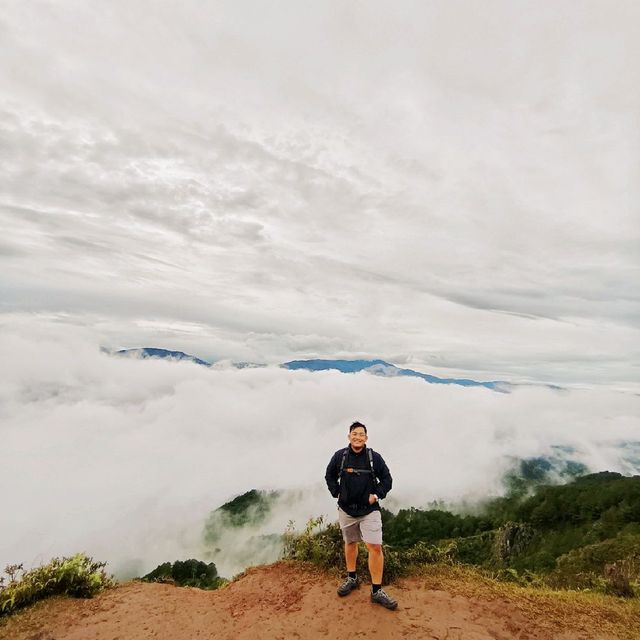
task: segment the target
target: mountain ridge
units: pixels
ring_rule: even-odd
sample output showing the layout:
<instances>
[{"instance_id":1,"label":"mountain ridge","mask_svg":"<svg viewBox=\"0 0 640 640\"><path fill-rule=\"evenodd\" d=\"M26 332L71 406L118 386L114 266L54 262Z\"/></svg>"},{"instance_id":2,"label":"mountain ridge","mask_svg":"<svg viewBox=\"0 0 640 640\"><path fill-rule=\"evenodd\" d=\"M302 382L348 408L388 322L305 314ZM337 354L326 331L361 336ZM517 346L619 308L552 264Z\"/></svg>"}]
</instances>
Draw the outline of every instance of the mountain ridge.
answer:
<instances>
[{"instance_id":1,"label":"mountain ridge","mask_svg":"<svg viewBox=\"0 0 640 640\"><path fill-rule=\"evenodd\" d=\"M448 384L469 387L483 387L494 391L507 392L516 385L506 381L495 380L489 381L479 381L467 378L443 378L411 369L399 367L381 359L304 359L288 361L277 366L291 370L300 370L317 371L336 370L342 373L355 373L364 372L374 375L385 377L417 377L431 384ZM180 361L188 361L211 368L215 364L181 351L175 351L152 347L142 347L130 349L122 349L111 353L118 356L145 359L153 358ZM247 362L233 362L232 366L239 369L264 367L264 364Z\"/></svg>"}]
</instances>

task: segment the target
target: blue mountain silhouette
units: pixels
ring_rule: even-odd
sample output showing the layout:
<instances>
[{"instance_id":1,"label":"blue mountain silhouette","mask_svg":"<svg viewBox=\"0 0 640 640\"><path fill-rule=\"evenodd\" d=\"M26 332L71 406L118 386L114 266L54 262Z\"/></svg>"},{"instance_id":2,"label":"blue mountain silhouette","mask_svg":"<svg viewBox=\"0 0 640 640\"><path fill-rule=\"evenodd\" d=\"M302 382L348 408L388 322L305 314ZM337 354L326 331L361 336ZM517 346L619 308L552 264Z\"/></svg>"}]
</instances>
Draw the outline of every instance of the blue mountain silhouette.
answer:
<instances>
[{"instance_id":1,"label":"blue mountain silhouette","mask_svg":"<svg viewBox=\"0 0 640 640\"><path fill-rule=\"evenodd\" d=\"M369 360L361 359L350 360L340 359L310 359L306 360L295 360L284 363L280 367L292 370L305 370L314 371L335 370L345 373L355 373L363 371L375 375L387 377L404 376L417 377L433 384L450 384L468 387L484 387L495 391L506 392L515 385L502 381L479 381L463 378L442 378L410 369L398 367L381 359L373 359ZM116 350L115 355L128 357L143 358L158 358L182 361L190 361L200 365L209 367L213 364L184 352L148 347L143 348ZM240 362L233 365L238 368L258 367L262 365L246 362Z\"/></svg>"},{"instance_id":2,"label":"blue mountain silhouette","mask_svg":"<svg viewBox=\"0 0 640 640\"><path fill-rule=\"evenodd\" d=\"M366 360L336 360L314 359L311 360L296 360L285 363L281 366L290 369L304 369L313 371L332 370L338 370L345 373L355 373L361 371L366 371L373 374L389 377L404 376L418 377L430 383L441 384L452 384L470 387L479 386L501 391L510 384L502 381L489 381L483 382L470 379L458 378L442 378L405 368L401 368L380 359Z\"/></svg>"},{"instance_id":3,"label":"blue mountain silhouette","mask_svg":"<svg viewBox=\"0 0 640 640\"><path fill-rule=\"evenodd\" d=\"M144 359L151 358L158 358L182 361L190 361L200 365L210 367L211 363L180 351L175 351L157 348L153 348L145 347L146 348L125 349L116 351L114 355Z\"/></svg>"}]
</instances>

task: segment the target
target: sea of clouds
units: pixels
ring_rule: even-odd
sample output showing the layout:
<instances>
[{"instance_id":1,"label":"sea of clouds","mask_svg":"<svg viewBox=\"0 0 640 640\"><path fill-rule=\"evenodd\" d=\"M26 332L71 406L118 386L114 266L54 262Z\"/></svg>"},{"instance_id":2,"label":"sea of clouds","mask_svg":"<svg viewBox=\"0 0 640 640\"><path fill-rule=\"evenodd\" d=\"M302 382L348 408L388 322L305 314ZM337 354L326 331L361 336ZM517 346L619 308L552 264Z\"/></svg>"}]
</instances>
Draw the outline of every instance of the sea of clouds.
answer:
<instances>
[{"instance_id":1,"label":"sea of clouds","mask_svg":"<svg viewBox=\"0 0 640 640\"><path fill-rule=\"evenodd\" d=\"M425 506L435 499L450 504L470 503L504 492L503 477L519 458L555 455L561 450L593 471L608 470L631 474L640 472L636 450L640 402L638 394L605 388L555 390L545 387L522 387L507 395L479 388L427 384L419 379L378 377L365 373L291 371L277 367L251 369L207 368L190 363L119 358L102 353L91 331L21 316L20 322L5 321L0 337L0 357L5 364L0 379L0 438L2 442L2 525L0 529L0 564L23 562L28 568L58 556L82 551L109 562L109 569L122 577L150 571L160 562L203 556L203 525L212 510L251 488L291 490L293 496L281 501L259 533L281 533L292 518L300 528L310 516L335 516L335 505L324 485L325 466L334 451L346 445L347 426L356 418L369 425L370 446L382 453L392 472L395 487L385 504L390 508ZM241 558L229 547L227 560L216 560L221 574L229 576L259 558ZM225 539L226 546L246 541L237 536Z\"/></svg>"}]
</instances>

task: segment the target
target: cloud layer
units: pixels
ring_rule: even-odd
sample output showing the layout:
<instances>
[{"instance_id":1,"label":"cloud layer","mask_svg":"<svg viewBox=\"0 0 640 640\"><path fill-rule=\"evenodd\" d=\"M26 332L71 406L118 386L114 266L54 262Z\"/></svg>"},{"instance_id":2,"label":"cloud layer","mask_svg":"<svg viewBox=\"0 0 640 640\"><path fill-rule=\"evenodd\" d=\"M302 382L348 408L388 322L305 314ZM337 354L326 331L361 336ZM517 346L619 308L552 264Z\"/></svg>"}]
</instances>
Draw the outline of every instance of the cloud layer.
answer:
<instances>
[{"instance_id":1,"label":"cloud layer","mask_svg":"<svg viewBox=\"0 0 640 640\"><path fill-rule=\"evenodd\" d=\"M10 3L0 8L0 261L1 311L54 314L77 327L93 327L101 343L112 347L155 346L187 350L203 357L276 362L303 356L373 356L425 366L439 374L628 385L637 380L638 346L638 140L636 118L640 105L637 29L640 11L634 2L555 4L493 2L480 13L474 3L402 2L391 13L385 3L269 6L250 2L216 3L215 8L188 1L179 3Z\"/></svg>"},{"instance_id":2,"label":"cloud layer","mask_svg":"<svg viewBox=\"0 0 640 640\"><path fill-rule=\"evenodd\" d=\"M290 518L302 526L308 517L324 514L333 517L335 506L324 486L324 470L332 453L346 444L347 425L357 417L370 427L370 445L383 454L394 476L394 488L386 503L387 507L423 506L436 499L471 502L503 492L502 477L518 458L557 454L559 446L571 450L570 457L592 469L640 473L637 421L639 399L635 394L601 389L557 392L546 388L526 388L506 395L484 389L431 385L417 379L288 370L271 367L260 369L209 369L190 363L120 359L101 353L90 330L83 333L64 325L20 318L20 322L5 323L0 334L0 358L12 366L3 369L0 385L1 432L3 445L2 504L4 516L0 541L0 565L22 561L26 566L82 550L107 561L119 575L147 572L163 561L202 556L202 528L210 511L251 488L296 490L299 497L283 504L268 524L267 533L281 533ZM236 561L220 562L221 573L239 570Z\"/></svg>"}]
</instances>

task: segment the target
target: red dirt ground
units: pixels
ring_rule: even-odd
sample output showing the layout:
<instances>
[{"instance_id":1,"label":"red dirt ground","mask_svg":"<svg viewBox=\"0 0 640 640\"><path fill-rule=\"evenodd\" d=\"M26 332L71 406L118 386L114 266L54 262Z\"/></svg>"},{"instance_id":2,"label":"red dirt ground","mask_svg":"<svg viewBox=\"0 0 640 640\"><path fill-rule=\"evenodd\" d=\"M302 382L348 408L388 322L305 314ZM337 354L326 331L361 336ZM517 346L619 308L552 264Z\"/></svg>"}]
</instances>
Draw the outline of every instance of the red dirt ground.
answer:
<instances>
[{"instance_id":1,"label":"red dirt ground","mask_svg":"<svg viewBox=\"0 0 640 640\"><path fill-rule=\"evenodd\" d=\"M617 636L599 634L577 619L575 628L563 629L532 614L527 615L509 598L498 596L466 596L428 588L422 578L405 579L387 589L399 602L399 610L391 611L370 603L368 586L364 586L342 599L336 596L337 581L319 571L283 563L251 569L225 588L213 592L162 584L130 582L104 592L89 601L54 597L0 622L0 640L140 640L144 639L191 640L232 640L267 639L306 640L322 638L353 639L357 638L452 640L609 640Z\"/></svg>"}]
</instances>

